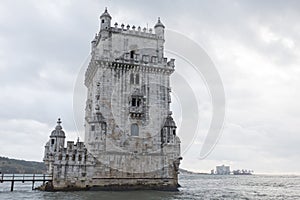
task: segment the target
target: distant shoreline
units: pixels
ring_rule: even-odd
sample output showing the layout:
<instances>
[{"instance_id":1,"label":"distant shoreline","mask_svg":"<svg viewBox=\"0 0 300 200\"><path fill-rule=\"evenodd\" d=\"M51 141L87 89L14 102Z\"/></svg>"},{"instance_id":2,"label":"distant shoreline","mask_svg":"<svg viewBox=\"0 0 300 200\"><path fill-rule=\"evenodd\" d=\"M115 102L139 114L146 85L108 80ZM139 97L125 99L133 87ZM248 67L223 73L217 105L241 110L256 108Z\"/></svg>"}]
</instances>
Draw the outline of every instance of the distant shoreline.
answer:
<instances>
[{"instance_id":1,"label":"distant shoreline","mask_svg":"<svg viewBox=\"0 0 300 200\"><path fill-rule=\"evenodd\" d=\"M15 173L36 174L42 174L46 172L46 170L45 166L43 162L33 161L29 161L22 159L9 158L4 156L0 156L0 172L3 173ZM281 174L271 173L256 173L252 175L267 176L300 176L300 174L294 173L285 173ZM211 175L210 173L202 172L195 172L188 170L180 168L180 170L179 170L181 174L188 174L207 175ZM240 176L240 175L234 175L236 176ZM241 176L245 176L246 175L242 175Z\"/></svg>"}]
</instances>

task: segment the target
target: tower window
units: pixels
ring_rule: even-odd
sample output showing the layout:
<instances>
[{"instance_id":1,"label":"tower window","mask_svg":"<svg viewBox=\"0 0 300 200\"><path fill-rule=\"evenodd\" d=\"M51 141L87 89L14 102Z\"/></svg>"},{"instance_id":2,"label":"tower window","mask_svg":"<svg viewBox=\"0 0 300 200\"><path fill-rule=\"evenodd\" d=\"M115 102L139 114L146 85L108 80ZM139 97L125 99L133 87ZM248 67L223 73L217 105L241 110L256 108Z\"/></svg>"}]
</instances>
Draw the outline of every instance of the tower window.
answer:
<instances>
[{"instance_id":1,"label":"tower window","mask_svg":"<svg viewBox=\"0 0 300 200\"><path fill-rule=\"evenodd\" d=\"M134 58L135 62L138 62L139 56L139 54L134 54Z\"/></svg>"},{"instance_id":2,"label":"tower window","mask_svg":"<svg viewBox=\"0 0 300 200\"><path fill-rule=\"evenodd\" d=\"M92 125L91 127L91 131L95 131L95 125Z\"/></svg>"},{"instance_id":3,"label":"tower window","mask_svg":"<svg viewBox=\"0 0 300 200\"><path fill-rule=\"evenodd\" d=\"M55 143L55 139L51 139L51 144L53 145Z\"/></svg>"},{"instance_id":4,"label":"tower window","mask_svg":"<svg viewBox=\"0 0 300 200\"><path fill-rule=\"evenodd\" d=\"M142 59L144 63L148 63L149 61L149 56L147 55L143 55Z\"/></svg>"},{"instance_id":5,"label":"tower window","mask_svg":"<svg viewBox=\"0 0 300 200\"><path fill-rule=\"evenodd\" d=\"M137 104L136 98L132 98L132 102L131 103L134 108Z\"/></svg>"},{"instance_id":6,"label":"tower window","mask_svg":"<svg viewBox=\"0 0 300 200\"><path fill-rule=\"evenodd\" d=\"M140 107L142 104L142 99L137 97L133 97L131 100L131 106L134 107Z\"/></svg>"},{"instance_id":7,"label":"tower window","mask_svg":"<svg viewBox=\"0 0 300 200\"><path fill-rule=\"evenodd\" d=\"M151 60L153 64L154 63L157 63L157 57L156 56L152 56Z\"/></svg>"},{"instance_id":8,"label":"tower window","mask_svg":"<svg viewBox=\"0 0 300 200\"><path fill-rule=\"evenodd\" d=\"M130 84L134 84L134 74L132 72L130 75Z\"/></svg>"},{"instance_id":9,"label":"tower window","mask_svg":"<svg viewBox=\"0 0 300 200\"><path fill-rule=\"evenodd\" d=\"M102 19L102 23L106 22L104 21L106 20Z\"/></svg>"},{"instance_id":10,"label":"tower window","mask_svg":"<svg viewBox=\"0 0 300 200\"><path fill-rule=\"evenodd\" d=\"M106 132L106 123L105 122L101 124L101 127L102 131Z\"/></svg>"},{"instance_id":11,"label":"tower window","mask_svg":"<svg viewBox=\"0 0 300 200\"><path fill-rule=\"evenodd\" d=\"M139 98L138 97L137 103L137 107L139 107L141 103L141 99Z\"/></svg>"},{"instance_id":12,"label":"tower window","mask_svg":"<svg viewBox=\"0 0 300 200\"><path fill-rule=\"evenodd\" d=\"M136 78L135 83L138 84L139 84L139 74L136 74Z\"/></svg>"},{"instance_id":13,"label":"tower window","mask_svg":"<svg viewBox=\"0 0 300 200\"><path fill-rule=\"evenodd\" d=\"M171 132L170 128L168 128L166 134L166 142L169 143L170 143L171 136Z\"/></svg>"},{"instance_id":14,"label":"tower window","mask_svg":"<svg viewBox=\"0 0 300 200\"><path fill-rule=\"evenodd\" d=\"M131 136L138 136L139 134L139 128L137 124L132 124L131 127Z\"/></svg>"},{"instance_id":15,"label":"tower window","mask_svg":"<svg viewBox=\"0 0 300 200\"><path fill-rule=\"evenodd\" d=\"M135 51L131 50L133 51L130 51L130 58L133 59L134 57Z\"/></svg>"}]
</instances>

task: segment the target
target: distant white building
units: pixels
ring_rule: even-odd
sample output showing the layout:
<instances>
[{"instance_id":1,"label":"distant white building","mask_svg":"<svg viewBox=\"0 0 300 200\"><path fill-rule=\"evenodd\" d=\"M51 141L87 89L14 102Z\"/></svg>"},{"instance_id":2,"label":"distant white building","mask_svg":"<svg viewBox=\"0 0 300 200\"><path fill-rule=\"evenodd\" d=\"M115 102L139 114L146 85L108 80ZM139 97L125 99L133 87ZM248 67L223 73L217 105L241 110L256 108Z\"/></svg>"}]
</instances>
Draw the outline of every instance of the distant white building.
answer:
<instances>
[{"instance_id":1,"label":"distant white building","mask_svg":"<svg viewBox=\"0 0 300 200\"><path fill-rule=\"evenodd\" d=\"M230 166L220 165L222 166L216 166L216 174L219 175L229 175L230 173Z\"/></svg>"}]
</instances>

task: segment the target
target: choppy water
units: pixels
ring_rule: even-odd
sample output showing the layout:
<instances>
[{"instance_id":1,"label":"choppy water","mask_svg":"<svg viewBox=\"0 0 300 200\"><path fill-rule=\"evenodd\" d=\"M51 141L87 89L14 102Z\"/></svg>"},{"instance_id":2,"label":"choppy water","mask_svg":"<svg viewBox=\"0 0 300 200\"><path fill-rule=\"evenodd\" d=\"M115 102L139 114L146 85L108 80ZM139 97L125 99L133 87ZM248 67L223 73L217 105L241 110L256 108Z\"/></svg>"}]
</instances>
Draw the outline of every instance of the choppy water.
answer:
<instances>
[{"instance_id":1,"label":"choppy water","mask_svg":"<svg viewBox=\"0 0 300 200\"><path fill-rule=\"evenodd\" d=\"M10 184L6 183L0 183L0 200L8 199L17 200L21 199L40 200L90 200L97 199L114 200L118 199L131 200L137 199L138 200L176 200L199 199L270 199L300 199L300 176L266 176L262 175L244 176L222 176L200 175L180 175L180 183L182 186L179 192L146 191L111 192L105 191L64 192L51 192L31 191L31 183L15 183L15 191L10 192Z\"/></svg>"}]
</instances>

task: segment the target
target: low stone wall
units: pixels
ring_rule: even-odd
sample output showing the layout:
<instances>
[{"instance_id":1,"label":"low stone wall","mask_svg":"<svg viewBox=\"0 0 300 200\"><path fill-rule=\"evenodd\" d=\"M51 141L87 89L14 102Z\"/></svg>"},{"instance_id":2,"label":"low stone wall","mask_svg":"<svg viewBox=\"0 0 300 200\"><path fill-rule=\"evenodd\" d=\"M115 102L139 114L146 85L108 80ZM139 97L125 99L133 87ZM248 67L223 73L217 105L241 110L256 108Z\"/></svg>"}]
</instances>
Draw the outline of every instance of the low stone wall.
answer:
<instances>
[{"instance_id":1,"label":"low stone wall","mask_svg":"<svg viewBox=\"0 0 300 200\"><path fill-rule=\"evenodd\" d=\"M149 178L145 179L145 178L128 179L110 178L104 179L82 180L78 180L74 182L66 181L62 181L51 183L53 182L48 182L36 189L44 191L67 191L90 190L97 190L110 191L145 190L150 190L173 191L178 191L179 184L173 179L154 179Z\"/></svg>"}]
</instances>

